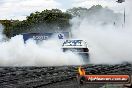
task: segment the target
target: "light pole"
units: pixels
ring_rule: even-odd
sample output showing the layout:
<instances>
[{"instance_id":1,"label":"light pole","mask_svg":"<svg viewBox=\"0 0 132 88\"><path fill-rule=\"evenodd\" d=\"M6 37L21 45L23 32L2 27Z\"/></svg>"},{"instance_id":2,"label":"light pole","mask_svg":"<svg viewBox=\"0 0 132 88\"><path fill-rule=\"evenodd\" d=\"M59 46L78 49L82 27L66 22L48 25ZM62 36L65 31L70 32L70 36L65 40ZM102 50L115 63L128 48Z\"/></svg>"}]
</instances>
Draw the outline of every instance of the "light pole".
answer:
<instances>
[{"instance_id":1,"label":"light pole","mask_svg":"<svg viewBox=\"0 0 132 88\"><path fill-rule=\"evenodd\" d=\"M124 26L125 24L126 18L125 7L124 8Z\"/></svg>"},{"instance_id":2,"label":"light pole","mask_svg":"<svg viewBox=\"0 0 132 88\"><path fill-rule=\"evenodd\" d=\"M123 15L124 19L124 25L125 27L126 18L125 7L124 8L124 17ZM120 0L116 1L118 3L122 3L126 1L124 0Z\"/></svg>"}]
</instances>

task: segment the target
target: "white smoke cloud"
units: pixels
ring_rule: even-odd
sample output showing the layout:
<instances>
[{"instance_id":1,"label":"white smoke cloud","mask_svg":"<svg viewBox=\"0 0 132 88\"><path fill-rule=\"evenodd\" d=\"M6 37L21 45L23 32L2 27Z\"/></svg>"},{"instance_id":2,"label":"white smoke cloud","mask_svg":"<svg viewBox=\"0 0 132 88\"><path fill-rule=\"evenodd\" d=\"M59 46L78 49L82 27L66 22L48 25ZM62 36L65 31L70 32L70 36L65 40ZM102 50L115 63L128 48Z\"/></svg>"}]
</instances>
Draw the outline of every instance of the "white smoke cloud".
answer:
<instances>
[{"instance_id":1,"label":"white smoke cloud","mask_svg":"<svg viewBox=\"0 0 132 88\"><path fill-rule=\"evenodd\" d=\"M86 40L88 45L90 56L90 62L93 63L105 63L110 64L121 63L126 61L128 62L132 62L132 54L131 56L132 48L132 37L131 32L132 32L131 28L132 28L130 24L131 24L132 20L131 21L132 16L130 12L130 6L126 6L126 11L129 11L127 14L126 23L125 27L113 26L113 24L110 24L103 26L99 24L96 24L96 18L94 24L89 23L88 20L89 19L72 19L73 26L72 29L74 36L74 38L78 39L82 39ZM61 50L61 44L57 39L56 41L52 40L46 41L38 45L32 40L27 41L27 42L25 45L24 43L21 35L9 39L11 40L5 42L1 42L0 45L0 66L49 66L68 65L78 65L83 63L81 58L75 55L70 52L64 53ZM105 16L99 16L106 19L108 18ZM0 38L2 39L3 36L1 35L2 31L0 33ZM80 24L78 27L78 23ZM2 27L0 28L1 30L2 28Z\"/></svg>"},{"instance_id":2,"label":"white smoke cloud","mask_svg":"<svg viewBox=\"0 0 132 88\"><path fill-rule=\"evenodd\" d=\"M0 66L54 66L71 65L77 65L82 64L82 63L81 59L77 56L71 53L72 52L63 53L61 49L61 43L60 45L59 41L49 40L50 41L45 41L42 43L38 45L32 40L27 41L26 45L25 43L24 45L23 38L20 34L19 36L14 37L9 41L1 43L0 44Z\"/></svg>"},{"instance_id":3,"label":"white smoke cloud","mask_svg":"<svg viewBox=\"0 0 132 88\"><path fill-rule=\"evenodd\" d=\"M132 27L128 24L131 24L132 20L131 18L132 18L131 12L127 12L126 15L126 24L122 26L123 21L122 23L121 21L121 26L114 26L113 24L101 25L97 23L98 16L96 17L97 19L92 19L94 20L93 24L89 23L90 18L89 20L88 18L82 19L75 18L71 21L73 24L73 31L74 37L80 38L86 40L88 44L90 55L91 64L92 63L96 63L103 64L101 63L109 64L113 64L125 62L132 62L132 54L131 56L132 48L132 37L131 32L132 34ZM131 6L131 4L130 3L128 7L127 5L126 11L130 11L129 10ZM110 19L106 17L108 16L100 16L100 18L104 19ZM105 14L107 13L102 13ZM79 26L77 25L80 24ZM114 20L114 17L113 18Z\"/></svg>"},{"instance_id":4,"label":"white smoke cloud","mask_svg":"<svg viewBox=\"0 0 132 88\"><path fill-rule=\"evenodd\" d=\"M0 41L1 39L0 46L0 66L55 66L72 65L78 65L83 64L83 63L82 59L78 56L70 52L63 53L61 48L62 46L62 42L59 40L52 39L47 41L44 41L40 44L36 44L35 41L31 40L29 40L25 43L24 43L22 35L20 35L13 37L8 41L2 41L4 37L3 33L2 35L3 27L4 26L0 25Z\"/></svg>"},{"instance_id":5,"label":"white smoke cloud","mask_svg":"<svg viewBox=\"0 0 132 88\"><path fill-rule=\"evenodd\" d=\"M132 1L130 0L126 1L127 5L125 6L126 14L126 22L127 26L126 24L126 29L130 31L127 32L132 32L131 30L132 26L131 24L132 22L132 14L131 10L132 6Z\"/></svg>"},{"instance_id":6,"label":"white smoke cloud","mask_svg":"<svg viewBox=\"0 0 132 88\"><path fill-rule=\"evenodd\" d=\"M1 43L4 37L3 32L3 27L1 23L0 26L0 41Z\"/></svg>"}]
</instances>

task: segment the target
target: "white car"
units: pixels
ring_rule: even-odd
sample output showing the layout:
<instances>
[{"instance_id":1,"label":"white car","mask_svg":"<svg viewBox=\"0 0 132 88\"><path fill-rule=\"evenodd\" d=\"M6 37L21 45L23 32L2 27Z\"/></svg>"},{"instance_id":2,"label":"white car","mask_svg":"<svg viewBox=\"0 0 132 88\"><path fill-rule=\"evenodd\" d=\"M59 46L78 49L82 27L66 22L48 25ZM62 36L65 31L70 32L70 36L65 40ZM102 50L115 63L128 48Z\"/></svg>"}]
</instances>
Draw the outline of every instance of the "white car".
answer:
<instances>
[{"instance_id":1,"label":"white car","mask_svg":"<svg viewBox=\"0 0 132 88\"><path fill-rule=\"evenodd\" d=\"M83 59L83 61L87 63L89 60L89 50L87 46L87 43L85 41L81 40L65 40L63 43L62 47L63 51L63 52L70 51L81 56Z\"/></svg>"}]
</instances>

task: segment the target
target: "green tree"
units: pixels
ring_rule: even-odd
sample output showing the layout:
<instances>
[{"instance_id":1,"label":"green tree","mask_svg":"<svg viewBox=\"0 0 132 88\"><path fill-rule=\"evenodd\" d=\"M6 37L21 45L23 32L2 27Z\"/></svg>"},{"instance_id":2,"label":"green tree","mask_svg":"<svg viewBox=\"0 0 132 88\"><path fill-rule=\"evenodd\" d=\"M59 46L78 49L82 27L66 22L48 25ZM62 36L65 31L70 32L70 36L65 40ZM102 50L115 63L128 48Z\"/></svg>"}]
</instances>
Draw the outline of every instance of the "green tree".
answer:
<instances>
[{"instance_id":1,"label":"green tree","mask_svg":"<svg viewBox=\"0 0 132 88\"><path fill-rule=\"evenodd\" d=\"M59 30L56 28L60 27L59 28L66 31L67 28L70 27L69 20L71 19L71 15L67 13L60 11L62 10L57 9L47 10L47 9L41 12L39 12L31 13L30 16L25 17L28 19L22 21L8 22L8 21L4 24L5 28L4 33L5 33L7 37L12 37L12 36L27 32L38 32L38 30L41 31L45 32L48 28L48 31L52 31Z\"/></svg>"}]
</instances>

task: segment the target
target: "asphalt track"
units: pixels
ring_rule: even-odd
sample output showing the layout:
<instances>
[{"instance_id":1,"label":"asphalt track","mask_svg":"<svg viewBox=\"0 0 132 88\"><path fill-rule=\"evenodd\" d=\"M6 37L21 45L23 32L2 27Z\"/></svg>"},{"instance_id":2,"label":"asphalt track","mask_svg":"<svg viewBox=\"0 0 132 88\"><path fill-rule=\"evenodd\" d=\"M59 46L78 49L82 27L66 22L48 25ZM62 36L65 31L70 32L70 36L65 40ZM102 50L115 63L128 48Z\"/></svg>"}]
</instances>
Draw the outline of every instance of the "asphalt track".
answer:
<instances>
[{"instance_id":1,"label":"asphalt track","mask_svg":"<svg viewBox=\"0 0 132 88\"><path fill-rule=\"evenodd\" d=\"M76 81L76 76L78 72L78 70L77 72L78 66L58 66L54 67L0 67L0 88L99 88L103 86L105 84L90 84L82 85L78 84L77 79ZM87 65L83 66L86 71L87 74L128 74L132 75L132 64L126 63L122 64L114 65Z\"/></svg>"}]
</instances>

